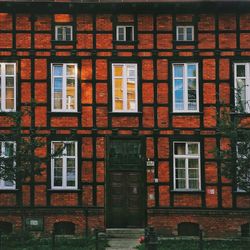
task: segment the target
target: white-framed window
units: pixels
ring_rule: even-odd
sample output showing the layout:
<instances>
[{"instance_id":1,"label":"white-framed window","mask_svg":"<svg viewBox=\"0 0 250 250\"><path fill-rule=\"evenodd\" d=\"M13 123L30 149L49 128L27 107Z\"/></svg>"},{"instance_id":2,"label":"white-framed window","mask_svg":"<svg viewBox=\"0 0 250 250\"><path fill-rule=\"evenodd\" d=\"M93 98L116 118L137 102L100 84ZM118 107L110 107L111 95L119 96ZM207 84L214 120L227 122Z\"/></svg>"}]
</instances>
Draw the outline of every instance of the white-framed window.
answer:
<instances>
[{"instance_id":1,"label":"white-framed window","mask_svg":"<svg viewBox=\"0 0 250 250\"><path fill-rule=\"evenodd\" d=\"M58 41L72 41L73 39L73 29L71 25L56 25L55 28L55 40Z\"/></svg>"},{"instance_id":2,"label":"white-framed window","mask_svg":"<svg viewBox=\"0 0 250 250\"><path fill-rule=\"evenodd\" d=\"M199 110L199 94L198 71L198 63L174 63L173 66L173 111L176 112L198 112Z\"/></svg>"},{"instance_id":3,"label":"white-framed window","mask_svg":"<svg viewBox=\"0 0 250 250\"><path fill-rule=\"evenodd\" d=\"M52 104L52 111L63 112L72 112L77 111L77 64L69 63L53 63L51 67L51 74L52 86L51 90Z\"/></svg>"},{"instance_id":4,"label":"white-framed window","mask_svg":"<svg viewBox=\"0 0 250 250\"><path fill-rule=\"evenodd\" d=\"M173 158L174 172L173 171L174 179L174 190L201 190L201 181L200 158L200 142L174 142Z\"/></svg>"},{"instance_id":5,"label":"white-framed window","mask_svg":"<svg viewBox=\"0 0 250 250\"><path fill-rule=\"evenodd\" d=\"M119 41L134 41L134 26L128 25L120 25L116 27L116 40Z\"/></svg>"},{"instance_id":6,"label":"white-framed window","mask_svg":"<svg viewBox=\"0 0 250 250\"><path fill-rule=\"evenodd\" d=\"M235 90L235 104L237 108L238 111L241 111L241 107L242 108L244 112L250 113L250 62L248 63L235 63L234 66L234 70Z\"/></svg>"},{"instance_id":7,"label":"white-framed window","mask_svg":"<svg viewBox=\"0 0 250 250\"><path fill-rule=\"evenodd\" d=\"M177 26L176 29L176 40L179 41L194 41L194 26Z\"/></svg>"},{"instance_id":8,"label":"white-framed window","mask_svg":"<svg viewBox=\"0 0 250 250\"><path fill-rule=\"evenodd\" d=\"M113 63L112 66L112 107L113 112L137 112L138 110L138 93L137 87L138 89L137 68L137 64L133 63Z\"/></svg>"},{"instance_id":9,"label":"white-framed window","mask_svg":"<svg viewBox=\"0 0 250 250\"><path fill-rule=\"evenodd\" d=\"M250 167L249 168L247 172L243 169L242 171L242 168L244 168L250 164L248 160L249 159L250 151L250 143L239 141L238 141L236 145L236 150L237 158L236 160L241 162L238 162L240 166L238 168L236 174L237 175L236 178L238 180L237 189L238 192L244 192L246 191L243 187L242 185L247 186L250 188ZM239 179L239 175L240 177L240 182Z\"/></svg>"},{"instance_id":10,"label":"white-framed window","mask_svg":"<svg viewBox=\"0 0 250 250\"><path fill-rule=\"evenodd\" d=\"M76 141L52 141L51 144L52 159L51 160L51 185L52 189L77 189L78 185L77 179L78 181L77 154L77 145L78 145Z\"/></svg>"},{"instance_id":11,"label":"white-framed window","mask_svg":"<svg viewBox=\"0 0 250 250\"><path fill-rule=\"evenodd\" d=\"M0 141L0 166L1 172L6 170L6 162L4 161L8 160L8 167L12 166L14 171L15 166L15 162L13 158L11 159L14 155L15 154L16 146L15 142L11 141ZM11 180L0 179L0 189L15 189L15 181ZM13 175L14 177L14 174Z\"/></svg>"},{"instance_id":12,"label":"white-framed window","mask_svg":"<svg viewBox=\"0 0 250 250\"><path fill-rule=\"evenodd\" d=\"M14 63L1 63L0 61L0 111L15 111L16 107L16 64Z\"/></svg>"}]
</instances>

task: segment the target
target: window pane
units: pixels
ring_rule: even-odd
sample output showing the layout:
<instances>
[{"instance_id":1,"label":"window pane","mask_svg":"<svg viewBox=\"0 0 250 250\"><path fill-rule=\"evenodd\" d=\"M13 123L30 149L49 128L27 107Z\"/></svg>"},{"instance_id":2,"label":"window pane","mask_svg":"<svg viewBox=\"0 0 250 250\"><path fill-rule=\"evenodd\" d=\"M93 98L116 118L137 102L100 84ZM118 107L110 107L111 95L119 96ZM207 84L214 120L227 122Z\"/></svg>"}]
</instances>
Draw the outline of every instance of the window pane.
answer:
<instances>
[{"instance_id":1,"label":"window pane","mask_svg":"<svg viewBox=\"0 0 250 250\"><path fill-rule=\"evenodd\" d=\"M6 77L6 87L14 87L14 77Z\"/></svg>"},{"instance_id":2,"label":"window pane","mask_svg":"<svg viewBox=\"0 0 250 250\"><path fill-rule=\"evenodd\" d=\"M6 156L10 157L14 155L14 145L15 144L11 143L6 142L5 145L5 156Z\"/></svg>"},{"instance_id":3,"label":"window pane","mask_svg":"<svg viewBox=\"0 0 250 250\"><path fill-rule=\"evenodd\" d=\"M54 70L53 74L54 72L54 76L62 76L63 72L63 68L62 65L55 65L53 66Z\"/></svg>"},{"instance_id":4,"label":"window pane","mask_svg":"<svg viewBox=\"0 0 250 250\"><path fill-rule=\"evenodd\" d=\"M179 189L185 189L185 179L176 179L176 188Z\"/></svg>"},{"instance_id":5,"label":"window pane","mask_svg":"<svg viewBox=\"0 0 250 250\"><path fill-rule=\"evenodd\" d=\"M130 78L135 78L136 77L135 72L135 67L134 66L130 66L128 67L127 68L127 77Z\"/></svg>"},{"instance_id":6,"label":"window pane","mask_svg":"<svg viewBox=\"0 0 250 250\"><path fill-rule=\"evenodd\" d=\"M193 178L198 179L199 175L198 169L189 169L188 176L189 174L189 178Z\"/></svg>"},{"instance_id":7,"label":"window pane","mask_svg":"<svg viewBox=\"0 0 250 250\"><path fill-rule=\"evenodd\" d=\"M178 29L178 34L177 32L178 35L177 40L181 40L180 41L184 40L184 29L185 28L181 27L176 28Z\"/></svg>"},{"instance_id":8,"label":"window pane","mask_svg":"<svg viewBox=\"0 0 250 250\"><path fill-rule=\"evenodd\" d=\"M133 41L133 28L131 27L126 27L126 41Z\"/></svg>"},{"instance_id":9,"label":"window pane","mask_svg":"<svg viewBox=\"0 0 250 250\"><path fill-rule=\"evenodd\" d=\"M54 159L54 186L62 186L62 166L63 168L62 163L63 165L62 159Z\"/></svg>"},{"instance_id":10,"label":"window pane","mask_svg":"<svg viewBox=\"0 0 250 250\"><path fill-rule=\"evenodd\" d=\"M196 65L192 64L187 66L188 70L188 77L196 77Z\"/></svg>"},{"instance_id":11,"label":"window pane","mask_svg":"<svg viewBox=\"0 0 250 250\"><path fill-rule=\"evenodd\" d=\"M188 168L191 169L189 168L194 168L198 169L199 167L199 160L197 159L188 159Z\"/></svg>"},{"instance_id":12,"label":"window pane","mask_svg":"<svg viewBox=\"0 0 250 250\"><path fill-rule=\"evenodd\" d=\"M53 153L57 155L55 156L60 155L62 155L62 151L64 147L64 146L63 142L53 142Z\"/></svg>"},{"instance_id":13,"label":"window pane","mask_svg":"<svg viewBox=\"0 0 250 250\"><path fill-rule=\"evenodd\" d=\"M75 76L75 65L67 65L67 75L70 76Z\"/></svg>"},{"instance_id":14,"label":"window pane","mask_svg":"<svg viewBox=\"0 0 250 250\"><path fill-rule=\"evenodd\" d=\"M75 143L66 143L66 152L67 156L75 156Z\"/></svg>"},{"instance_id":15,"label":"window pane","mask_svg":"<svg viewBox=\"0 0 250 250\"><path fill-rule=\"evenodd\" d=\"M188 154L198 154L198 144L188 144Z\"/></svg>"},{"instance_id":16,"label":"window pane","mask_svg":"<svg viewBox=\"0 0 250 250\"><path fill-rule=\"evenodd\" d=\"M190 27L188 27L187 29L186 27L187 37L187 41L192 41L193 39L192 35L193 37L192 30L194 30Z\"/></svg>"},{"instance_id":17,"label":"window pane","mask_svg":"<svg viewBox=\"0 0 250 250\"><path fill-rule=\"evenodd\" d=\"M71 27L65 27L66 36L66 40L69 41L71 40Z\"/></svg>"},{"instance_id":18,"label":"window pane","mask_svg":"<svg viewBox=\"0 0 250 250\"><path fill-rule=\"evenodd\" d=\"M175 92L175 109L178 110L183 110L184 108L184 97L183 84L183 80L180 80L178 79L174 81L175 84L174 88L175 90L174 94Z\"/></svg>"},{"instance_id":19,"label":"window pane","mask_svg":"<svg viewBox=\"0 0 250 250\"><path fill-rule=\"evenodd\" d=\"M135 83L134 79L128 79L127 86L127 109L130 110L134 110L136 109L135 102L136 97L135 94Z\"/></svg>"},{"instance_id":20,"label":"window pane","mask_svg":"<svg viewBox=\"0 0 250 250\"><path fill-rule=\"evenodd\" d=\"M16 184L12 181L4 181L4 186L7 187L12 187Z\"/></svg>"},{"instance_id":21,"label":"window pane","mask_svg":"<svg viewBox=\"0 0 250 250\"><path fill-rule=\"evenodd\" d=\"M118 40L121 41L125 41L125 34L124 27L118 27Z\"/></svg>"},{"instance_id":22,"label":"window pane","mask_svg":"<svg viewBox=\"0 0 250 250\"><path fill-rule=\"evenodd\" d=\"M6 75L14 75L14 65L10 64L6 64Z\"/></svg>"},{"instance_id":23,"label":"window pane","mask_svg":"<svg viewBox=\"0 0 250 250\"><path fill-rule=\"evenodd\" d=\"M245 65L238 65L236 66L237 68L237 77L245 77L246 76L245 73Z\"/></svg>"},{"instance_id":24,"label":"window pane","mask_svg":"<svg viewBox=\"0 0 250 250\"><path fill-rule=\"evenodd\" d=\"M123 73L123 67L121 66L114 66L114 72L115 70L114 75L116 77L122 77Z\"/></svg>"},{"instance_id":25,"label":"window pane","mask_svg":"<svg viewBox=\"0 0 250 250\"><path fill-rule=\"evenodd\" d=\"M182 168L185 169L185 159L176 159L176 166L174 166L178 169Z\"/></svg>"},{"instance_id":26,"label":"window pane","mask_svg":"<svg viewBox=\"0 0 250 250\"><path fill-rule=\"evenodd\" d=\"M173 144L175 145L175 154L178 155L185 155L185 143L177 143Z\"/></svg>"},{"instance_id":27,"label":"window pane","mask_svg":"<svg viewBox=\"0 0 250 250\"><path fill-rule=\"evenodd\" d=\"M62 39L63 41L63 27L58 27L56 28L57 30L57 40L61 41Z\"/></svg>"},{"instance_id":28,"label":"window pane","mask_svg":"<svg viewBox=\"0 0 250 250\"><path fill-rule=\"evenodd\" d=\"M75 107L75 79L67 79L67 85L66 96L67 100L66 107L68 109L74 109Z\"/></svg>"},{"instance_id":29,"label":"window pane","mask_svg":"<svg viewBox=\"0 0 250 250\"><path fill-rule=\"evenodd\" d=\"M115 79L115 110L122 110L123 108L123 93L122 84L123 80L121 79Z\"/></svg>"},{"instance_id":30,"label":"window pane","mask_svg":"<svg viewBox=\"0 0 250 250\"><path fill-rule=\"evenodd\" d=\"M196 179L193 179L189 180L189 189L199 189L199 181Z\"/></svg>"},{"instance_id":31,"label":"window pane","mask_svg":"<svg viewBox=\"0 0 250 250\"><path fill-rule=\"evenodd\" d=\"M182 169L176 169L176 178L179 179L180 178L185 179L185 168L180 168Z\"/></svg>"},{"instance_id":32,"label":"window pane","mask_svg":"<svg viewBox=\"0 0 250 250\"><path fill-rule=\"evenodd\" d=\"M174 65L174 77L177 77L182 78L183 76L183 65Z\"/></svg>"},{"instance_id":33,"label":"window pane","mask_svg":"<svg viewBox=\"0 0 250 250\"><path fill-rule=\"evenodd\" d=\"M75 186L75 159L67 159L67 186Z\"/></svg>"}]
</instances>

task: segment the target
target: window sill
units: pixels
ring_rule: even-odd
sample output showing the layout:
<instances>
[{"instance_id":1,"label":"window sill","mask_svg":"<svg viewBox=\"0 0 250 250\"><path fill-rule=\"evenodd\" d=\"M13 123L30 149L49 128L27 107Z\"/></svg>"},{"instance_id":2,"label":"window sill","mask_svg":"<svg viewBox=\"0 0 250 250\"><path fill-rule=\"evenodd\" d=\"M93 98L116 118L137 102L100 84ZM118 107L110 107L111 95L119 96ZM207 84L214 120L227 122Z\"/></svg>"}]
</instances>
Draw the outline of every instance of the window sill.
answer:
<instances>
[{"instance_id":1,"label":"window sill","mask_svg":"<svg viewBox=\"0 0 250 250\"><path fill-rule=\"evenodd\" d=\"M142 114L142 112L109 112L109 115L114 116L141 116Z\"/></svg>"},{"instance_id":2,"label":"window sill","mask_svg":"<svg viewBox=\"0 0 250 250\"><path fill-rule=\"evenodd\" d=\"M190 112L170 112L170 114L175 115L179 115L183 116L187 115L191 116L189 115L201 115L204 113L202 112L192 112L188 111Z\"/></svg>"},{"instance_id":3,"label":"window sill","mask_svg":"<svg viewBox=\"0 0 250 250\"><path fill-rule=\"evenodd\" d=\"M130 41L121 41L113 40L113 44L118 45L135 45L139 43L139 41L138 40Z\"/></svg>"},{"instance_id":4,"label":"window sill","mask_svg":"<svg viewBox=\"0 0 250 250\"><path fill-rule=\"evenodd\" d=\"M189 193L194 194L205 193L205 191L203 190L170 190L171 193L182 193L184 194L187 193L185 194Z\"/></svg>"},{"instance_id":5,"label":"window sill","mask_svg":"<svg viewBox=\"0 0 250 250\"><path fill-rule=\"evenodd\" d=\"M0 188L0 193L5 192L9 193L14 192L15 192L19 191L20 190L15 188L14 190L14 188L12 189L10 188L11 189L5 188Z\"/></svg>"},{"instance_id":6,"label":"window sill","mask_svg":"<svg viewBox=\"0 0 250 250\"><path fill-rule=\"evenodd\" d=\"M75 40L69 41L65 41L51 40L52 44L59 45L73 45L77 43L77 41Z\"/></svg>"},{"instance_id":7,"label":"window sill","mask_svg":"<svg viewBox=\"0 0 250 250\"><path fill-rule=\"evenodd\" d=\"M61 116L76 116L81 114L81 112L73 111L50 111L46 113L50 115Z\"/></svg>"},{"instance_id":8,"label":"window sill","mask_svg":"<svg viewBox=\"0 0 250 250\"><path fill-rule=\"evenodd\" d=\"M250 193L250 191L246 191L242 190L243 191L239 190L235 190L237 191L233 191L233 193L243 195L249 195Z\"/></svg>"},{"instance_id":9,"label":"window sill","mask_svg":"<svg viewBox=\"0 0 250 250\"><path fill-rule=\"evenodd\" d=\"M173 40L173 43L176 45L195 45L199 43L196 41L181 41Z\"/></svg>"},{"instance_id":10,"label":"window sill","mask_svg":"<svg viewBox=\"0 0 250 250\"><path fill-rule=\"evenodd\" d=\"M248 117L250 116L250 113L245 112L243 113L235 112L231 112L230 115L234 116L245 117L243 116Z\"/></svg>"},{"instance_id":11,"label":"window sill","mask_svg":"<svg viewBox=\"0 0 250 250\"><path fill-rule=\"evenodd\" d=\"M60 189L47 189L48 192L60 192L64 193L68 192L69 193L75 192L79 192L82 190L80 189L70 189L64 188L66 189L62 188Z\"/></svg>"}]
</instances>

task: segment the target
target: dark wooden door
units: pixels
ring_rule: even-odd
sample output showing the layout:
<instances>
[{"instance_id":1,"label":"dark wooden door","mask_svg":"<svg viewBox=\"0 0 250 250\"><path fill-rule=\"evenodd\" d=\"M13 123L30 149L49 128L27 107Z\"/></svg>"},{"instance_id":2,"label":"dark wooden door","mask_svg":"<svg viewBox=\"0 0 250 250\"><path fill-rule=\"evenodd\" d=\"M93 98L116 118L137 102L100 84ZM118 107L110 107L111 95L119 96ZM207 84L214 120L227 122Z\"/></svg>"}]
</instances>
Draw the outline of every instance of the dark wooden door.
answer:
<instances>
[{"instance_id":1,"label":"dark wooden door","mask_svg":"<svg viewBox=\"0 0 250 250\"><path fill-rule=\"evenodd\" d=\"M141 146L139 145L140 141L121 141L117 140L111 144L110 150L111 154L108 168L107 195L106 199L107 203L106 211L107 213L107 226L119 228L124 227L144 227L145 209L145 176L143 171Z\"/></svg>"}]
</instances>

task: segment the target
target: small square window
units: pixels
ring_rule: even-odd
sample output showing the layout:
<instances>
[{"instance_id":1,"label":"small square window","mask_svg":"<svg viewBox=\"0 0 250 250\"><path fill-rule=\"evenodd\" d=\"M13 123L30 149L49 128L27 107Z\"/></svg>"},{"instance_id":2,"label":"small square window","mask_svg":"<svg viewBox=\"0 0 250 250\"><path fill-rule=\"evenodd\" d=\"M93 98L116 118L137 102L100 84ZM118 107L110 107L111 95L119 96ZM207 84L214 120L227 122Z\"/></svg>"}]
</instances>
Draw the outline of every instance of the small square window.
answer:
<instances>
[{"instance_id":1,"label":"small square window","mask_svg":"<svg viewBox=\"0 0 250 250\"><path fill-rule=\"evenodd\" d=\"M194 27L192 26L177 26L176 31L176 40L179 41L194 41Z\"/></svg>"},{"instance_id":2,"label":"small square window","mask_svg":"<svg viewBox=\"0 0 250 250\"><path fill-rule=\"evenodd\" d=\"M127 42L134 41L134 27L132 26L117 26L116 35L116 40L119 41Z\"/></svg>"},{"instance_id":3,"label":"small square window","mask_svg":"<svg viewBox=\"0 0 250 250\"><path fill-rule=\"evenodd\" d=\"M72 32L72 26L56 26L55 29L55 40L58 41L72 41L73 37Z\"/></svg>"}]
</instances>

